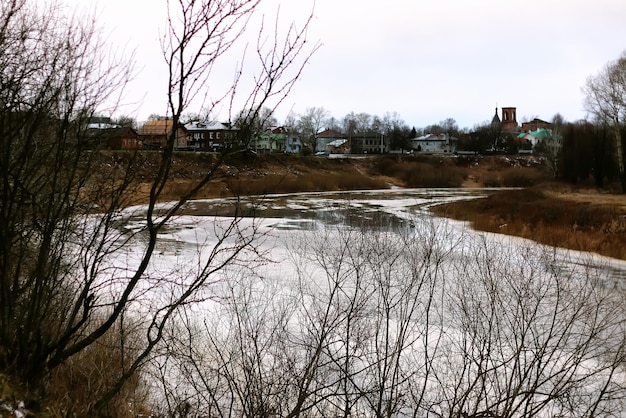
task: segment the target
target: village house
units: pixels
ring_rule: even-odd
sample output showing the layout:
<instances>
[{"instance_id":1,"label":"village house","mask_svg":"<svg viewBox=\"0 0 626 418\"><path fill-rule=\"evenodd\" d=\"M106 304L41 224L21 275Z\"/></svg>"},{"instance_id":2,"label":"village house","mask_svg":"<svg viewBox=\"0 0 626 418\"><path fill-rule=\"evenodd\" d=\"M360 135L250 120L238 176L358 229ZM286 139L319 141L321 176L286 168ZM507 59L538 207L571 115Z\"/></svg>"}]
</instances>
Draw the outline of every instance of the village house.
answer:
<instances>
[{"instance_id":1,"label":"village house","mask_svg":"<svg viewBox=\"0 0 626 418\"><path fill-rule=\"evenodd\" d=\"M188 148L197 151L206 151L215 152L232 147L234 142L236 142L238 130L232 127L230 122L206 121L202 122L192 122L184 126L189 133L189 137Z\"/></svg>"},{"instance_id":2,"label":"village house","mask_svg":"<svg viewBox=\"0 0 626 418\"><path fill-rule=\"evenodd\" d=\"M86 127L88 132L94 133L102 131L102 130L118 128L121 126L113 123L112 119L108 117L91 117Z\"/></svg>"},{"instance_id":3,"label":"village house","mask_svg":"<svg viewBox=\"0 0 626 418\"><path fill-rule=\"evenodd\" d=\"M105 133L108 148L114 150L135 150L142 149L143 145L141 140L136 130L129 127L116 127L118 128L107 129Z\"/></svg>"},{"instance_id":4,"label":"village house","mask_svg":"<svg viewBox=\"0 0 626 418\"><path fill-rule=\"evenodd\" d=\"M348 139L346 135L338 131L331 129L327 129L318 133L315 138L315 152L321 152L326 153L330 152L329 145L330 143L339 144L334 142L338 140L343 141L341 147L346 152L350 152L350 148L348 143ZM334 145L330 148L336 149L338 145Z\"/></svg>"},{"instance_id":5,"label":"village house","mask_svg":"<svg viewBox=\"0 0 626 418\"><path fill-rule=\"evenodd\" d=\"M297 154L303 151L303 144L299 136L293 134L290 131L287 135L285 146L285 152L288 153Z\"/></svg>"},{"instance_id":6,"label":"village house","mask_svg":"<svg viewBox=\"0 0 626 418\"><path fill-rule=\"evenodd\" d=\"M452 153L456 152L456 139L445 133L435 134L430 133L413 139L411 139L411 147L414 151L426 153Z\"/></svg>"},{"instance_id":7,"label":"village house","mask_svg":"<svg viewBox=\"0 0 626 418\"><path fill-rule=\"evenodd\" d=\"M173 121L170 119L165 119L161 120L152 120L145 122L143 126L138 129L137 132L143 144L144 149L161 149L165 148L172 133L173 125ZM181 126L176 129L175 138L174 149L181 150L188 149L188 140L189 134L186 128Z\"/></svg>"},{"instance_id":8,"label":"village house","mask_svg":"<svg viewBox=\"0 0 626 418\"><path fill-rule=\"evenodd\" d=\"M270 135L267 136L274 145L271 149L272 152L277 151L294 154L302 152L303 145L298 135L293 132L290 128L281 126L279 127L268 127L267 131Z\"/></svg>"},{"instance_id":9,"label":"village house","mask_svg":"<svg viewBox=\"0 0 626 418\"><path fill-rule=\"evenodd\" d=\"M337 139L332 141L327 144L327 153L332 154L346 154L350 153L350 149L349 144L347 139Z\"/></svg>"},{"instance_id":10,"label":"village house","mask_svg":"<svg viewBox=\"0 0 626 418\"><path fill-rule=\"evenodd\" d=\"M533 131L538 131L541 129L551 130L553 125L549 122L536 118L531 121L522 123L521 130L522 132L527 133Z\"/></svg>"},{"instance_id":11,"label":"village house","mask_svg":"<svg viewBox=\"0 0 626 418\"><path fill-rule=\"evenodd\" d=\"M554 133L551 129L544 128L540 128L535 131L530 131L526 133L521 133L518 135L518 139L523 137L523 138L531 143L533 148L537 147L555 149L560 148L562 141L562 137L559 135Z\"/></svg>"},{"instance_id":12,"label":"village house","mask_svg":"<svg viewBox=\"0 0 626 418\"><path fill-rule=\"evenodd\" d=\"M86 127L88 133L94 142L94 146L99 147L105 147L114 150L136 150L142 148L142 143L136 130L130 127L123 127L112 122L110 118L106 117L95 117L90 120Z\"/></svg>"},{"instance_id":13,"label":"village house","mask_svg":"<svg viewBox=\"0 0 626 418\"><path fill-rule=\"evenodd\" d=\"M389 142L383 134L372 132L371 133L367 133L355 135L352 139L352 152L360 154L380 154L389 152Z\"/></svg>"},{"instance_id":14,"label":"village house","mask_svg":"<svg viewBox=\"0 0 626 418\"><path fill-rule=\"evenodd\" d=\"M551 132L546 129L542 128L535 131L523 132L518 135L517 138L518 141L523 140L528 141L533 147L540 142L552 137Z\"/></svg>"},{"instance_id":15,"label":"village house","mask_svg":"<svg viewBox=\"0 0 626 418\"><path fill-rule=\"evenodd\" d=\"M267 153L286 152L286 147L288 135L288 130L283 127L268 127L266 130L256 135L250 143L250 149L260 153Z\"/></svg>"}]
</instances>

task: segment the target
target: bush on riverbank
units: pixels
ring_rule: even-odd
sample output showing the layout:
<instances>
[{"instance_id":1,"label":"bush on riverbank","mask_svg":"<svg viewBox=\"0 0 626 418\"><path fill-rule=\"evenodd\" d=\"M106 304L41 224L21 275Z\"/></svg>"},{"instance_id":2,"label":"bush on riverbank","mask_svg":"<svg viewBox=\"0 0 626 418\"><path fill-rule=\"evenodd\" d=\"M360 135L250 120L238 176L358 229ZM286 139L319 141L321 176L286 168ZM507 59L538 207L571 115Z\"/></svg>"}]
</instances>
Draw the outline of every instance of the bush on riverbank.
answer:
<instances>
[{"instance_id":1,"label":"bush on riverbank","mask_svg":"<svg viewBox=\"0 0 626 418\"><path fill-rule=\"evenodd\" d=\"M407 187L461 187L468 175L467 167L457 166L454 158L429 156L385 156L377 159L373 169L380 174L386 176L398 179Z\"/></svg>"},{"instance_id":2,"label":"bush on riverbank","mask_svg":"<svg viewBox=\"0 0 626 418\"><path fill-rule=\"evenodd\" d=\"M539 184L545 180L545 175L540 170L518 167L511 167L500 170L488 172L482 179L482 184L486 187L530 187Z\"/></svg>"},{"instance_id":3,"label":"bush on riverbank","mask_svg":"<svg viewBox=\"0 0 626 418\"><path fill-rule=\"evenodd\" d=\"M477 156L455 156L420 155L416 156L385 156L378 159L374 168L380 174L399 179L407 187L462 187L470 183L472 187L529 187L540 183L549 178L548 173L544 170L540 160L523 156L514 157L502 156L487 157Z\"/></svg>"}]
</instances>

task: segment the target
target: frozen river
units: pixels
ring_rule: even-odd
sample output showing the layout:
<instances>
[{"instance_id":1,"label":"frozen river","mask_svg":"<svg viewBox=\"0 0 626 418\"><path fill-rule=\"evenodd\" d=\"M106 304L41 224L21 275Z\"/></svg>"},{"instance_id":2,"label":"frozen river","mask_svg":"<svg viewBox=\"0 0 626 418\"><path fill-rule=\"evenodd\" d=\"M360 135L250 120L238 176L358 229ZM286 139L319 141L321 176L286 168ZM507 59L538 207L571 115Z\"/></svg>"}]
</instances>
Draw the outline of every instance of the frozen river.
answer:
<instances>
[{"instance_id":1,"label":"frozen river","mask_svg":"<svg viewBox=\"0 0 626 418\"><path fill-rule=\"evenodd\" d=\"M277 249L293 232L310 230L321 226L350 227L374 230L400 231L426 222L437 225L440 229L445 227L445 234L455 241L462 235L467 239L485 239L514 253L522 253L534 250L545 252L549 248L525 239L481 232L472 230L468 223L439 218L428 211L431 206L446 202L484 197L491 189L392 189L386 190L290 194L234 199L215 199L188 202L162 235L166 246L161 246L161 256L181 255L180 251L185 247L195 253L198 240L208 239L206 231L212 229L215 220L226 221L233 216L244 217L244 223L254 221L263 232L265 241L270 248ZM553 268L568 272L573 272L580 269L601 271L606 280L602 285L626 287L626 262L592 254L560 249L551 249Z\"/></svg>"},{"instance_id":2,"label":"frozen river","mask_svg":"<svg viewBox=\"0 0 626 418\"><path fill-rule=\"evenodd\" d=\"M484 197L488 189L397 189L338 193L311 193L189 202L162 230L147 276L151 279L136 300L147 316L155 298L173 299L185 281L209 272L194 297L199 303L187 306L177 318L174 340L181 343L178 356L162 356L155 368L169 376L158 391L174 405L176 389L184 388L185 400L200 414L259 415L248 409L252 398L271 409L276 416L592 416L621 416L626 404L623 363L626 357L624 285L626 262L589 254L548 247L524 239L474 231L465 223L432 216L429 207L443 202ZM132 270L143 250L139 232L115 261L118 271ZM124 229L141 232L143 207L128 209ZM247 250L229 258L244 242Z\"/></svg>"}]
</instances>

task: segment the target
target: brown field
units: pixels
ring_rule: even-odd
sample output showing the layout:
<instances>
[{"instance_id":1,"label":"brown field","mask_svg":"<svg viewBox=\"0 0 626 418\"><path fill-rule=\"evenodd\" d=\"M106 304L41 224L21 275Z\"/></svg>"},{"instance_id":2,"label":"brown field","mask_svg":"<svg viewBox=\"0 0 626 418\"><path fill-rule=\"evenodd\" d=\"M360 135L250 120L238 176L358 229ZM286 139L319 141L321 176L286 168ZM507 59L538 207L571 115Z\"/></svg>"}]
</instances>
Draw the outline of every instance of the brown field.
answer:
<instances>
[{"instance_id":1,"label":"brown field","mask_svg":"<svg viewBox=\"0 0 626 418\"><path fill-rule=\"evenodd\" d=\"M226 159L207 184L194 198L204 198L312 191L332 191L374 189L396 187L519 187L525 190L500 191L485 199L439 206L433 209L438 214L472 222L473 228L524 237L546 244L579 250L591 251L626 260L626 196L604 193L591 189L577 189L553 182L539 159L532 156L490 156L387 156L362 159L334 159L280 155L241 155ZM121 152L104 153L97 171L96 184L103 184L98 179L114 176L130 164L132 176L130 190L122 197L125 205L146 203L158 163L159 154L150 152L140 153L134 156ZM197 153L181 153L175 155L172 171L159 201L168 201L180 198L205 174L216 161L216 155ZM106 204L106 191L98 186L98 194L90 197L99 204Z\"/></svg>"}]
</instances>

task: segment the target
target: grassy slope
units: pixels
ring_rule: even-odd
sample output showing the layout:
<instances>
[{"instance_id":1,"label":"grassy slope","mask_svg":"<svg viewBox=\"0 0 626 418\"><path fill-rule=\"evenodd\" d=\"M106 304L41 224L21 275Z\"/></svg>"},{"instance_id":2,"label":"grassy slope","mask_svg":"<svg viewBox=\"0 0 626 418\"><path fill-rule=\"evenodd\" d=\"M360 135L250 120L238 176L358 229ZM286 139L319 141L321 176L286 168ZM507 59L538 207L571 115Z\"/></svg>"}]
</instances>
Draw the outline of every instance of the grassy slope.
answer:
<instances>
[{"instance_id":1,"label":"grassy slope","mask_svg":"<svg viewBox=\"0 0 626 418\"><path fill-rule=\"evenodd\" d=\"M330 191L387 188L391 186L412 187L462 187L469 184L479 186L528 186L536 183L544 175L536 159L496 157L484 158L477 157L405 156L391 156L355 159L334 159L280 155L248 156L227 159L204 190L199 193L195 198L225 197L223 196L311 191ZM192 153L175 154L170 180L160 200L173 200L179 197L207 171L216 157L210 154ZM128 195L129 204L141 204L147 202L148 192L158 164L159 153L145 152L137 154L132 161L133 191ZM101 177L109 178L119 172L131 160L131 154L122 152L108 152L103 154L97 171ZM103 183L96 178L94 190Z\"/></svg>"}]
</instances>

